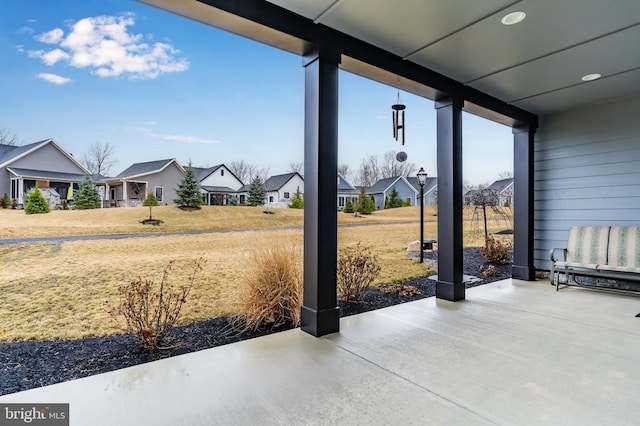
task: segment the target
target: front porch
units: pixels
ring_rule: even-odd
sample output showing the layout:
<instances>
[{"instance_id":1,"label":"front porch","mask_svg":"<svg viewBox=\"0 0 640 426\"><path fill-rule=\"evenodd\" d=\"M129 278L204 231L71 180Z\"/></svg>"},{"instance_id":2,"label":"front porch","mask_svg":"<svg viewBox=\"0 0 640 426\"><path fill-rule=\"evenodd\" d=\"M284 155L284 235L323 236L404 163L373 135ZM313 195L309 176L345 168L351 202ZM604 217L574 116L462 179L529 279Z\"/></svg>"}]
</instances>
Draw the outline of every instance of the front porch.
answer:
<instances>
[{"instance_id":1,"label":"front porch","mask_svg":"<svg viewBox=\"0 0 640 426\"><path fill-rule=\"evenodd\" d=\"M21 402L70 403L71 424L113 425L156 424L178 425L259 424L519 424L635 424L640 416L640 406L635 401L640 382L640 366L637 355L640 351L640 298L571 288L558 292L546 281L531 282L507 280L468 289L466 300L455 303L431 298L341 319L340 332L317 339L297 329L91 377L0 397L0 403Z\"/></svg>"}]
</instances>

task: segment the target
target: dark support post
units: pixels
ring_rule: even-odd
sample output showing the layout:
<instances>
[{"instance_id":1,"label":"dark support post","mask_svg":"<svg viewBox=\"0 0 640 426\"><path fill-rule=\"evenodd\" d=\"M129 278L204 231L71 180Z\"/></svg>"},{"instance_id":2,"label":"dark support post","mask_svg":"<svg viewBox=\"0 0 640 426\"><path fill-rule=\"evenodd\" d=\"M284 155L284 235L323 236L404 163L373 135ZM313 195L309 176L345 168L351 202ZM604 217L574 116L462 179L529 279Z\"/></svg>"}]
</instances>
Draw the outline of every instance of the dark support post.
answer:
<instances>
[{"instance_id":1,"label":"dark support post","mask_svg":"<svg viewBox=\"0 0 640 426\"><path fill-rule=\"evenodd\" d=\"M305 152L304 168L305 172L304 235L304 296L301 314L301 329L317 337L339 331L339 310L337 303L336 269L337 265L337 176L338 138L338 66L341 56L336 52L318 49L304 57L305 77Z\"/></svg>"},{"instance_id":2,"label":"dark support post","mask_svg":"<svg viewBox=\"0 0 640 426\"><path fill-rule=\"evenodd\" d=\"M420 263L424 263L424 246L423 248L424 240L424 188L424 184L420 184Z\"/></svg>"},{"instance_id":3,"label":"dark support post","mask_svg":"<svg viewBox=\"0 0 640 426\"><path fill-rule=\"evenodd\" d=\"M513 201L514 211L514 262L512 268L512 278L531 281L535 279L534 254L534 240L533 236L534 230L534 142L535 128L528 126L513 128L514 140L514 197Z\"/></svg>"},{"instance_id":4,"label":"dark support post","mask_svg":"<svg viewBox=\"0 0 640 426\"><path fill-rule=\"evenodd\" d=\"M438 210L438 280L436 284L436 297L451 301L463 300L465 296L465 285L463 281L463 255L462 204L463 200L462 187L462 112L463 100L456 98L449 98L437 101L434 106L437 110L437 144Z\"/></svg>"}]
</instances>

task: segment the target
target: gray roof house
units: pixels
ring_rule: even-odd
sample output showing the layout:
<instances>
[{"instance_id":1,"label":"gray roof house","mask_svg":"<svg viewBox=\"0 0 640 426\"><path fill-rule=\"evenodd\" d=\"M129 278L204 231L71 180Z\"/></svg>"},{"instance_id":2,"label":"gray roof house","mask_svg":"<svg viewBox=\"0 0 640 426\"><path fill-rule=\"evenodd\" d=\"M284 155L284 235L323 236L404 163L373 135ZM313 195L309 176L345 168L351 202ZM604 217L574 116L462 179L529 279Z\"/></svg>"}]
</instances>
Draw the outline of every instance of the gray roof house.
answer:
<instances>
[{"instance_id":1,"label":"gray roof house","mask_svg":"<svg viewBox=\"0 0 640 426\"><path fill-rule=\"evenodd\" d=\"M342 174L338 173L338 177L337 198L338 196L337 205L337 210L343 210L347 202L350 201L355 204L357 201L360 191L360 190L347 181Z\"/></svg>"},{"instance_id":2,"label":"gray roof house","mask_svg":"<svg viewBox=\"0 0 640 426\"><path fill-rule=\"evenodd\" d=\"M111 207L121 207L140 206L149 192L153 192L161 205L173 205L176 197L175 191L186 170L174 159L162 160L138 163L133 164L116 176L103 180L106 184L105 205Z\"/></svg>"},{"instance_id":3,"label":"gray roof house","mask_svg":"<svg viewBox=\"0 0 640 426\"><path fill-rule=\"evenodd\" d=\"M77 187L86 175L90 175L89 171L56 143L52 138L21 146L0 145L0 196L6 193L11 199L15 199L18 205L23 205L23 195L36 187L42 189L48 188L48 191L55 191L58 200L67 200L70 187Z\"/></svg>"},{"instance_id":4,"label":"gray roof house","mask_svg":"<svg viewBox=\"0 0 640 426\"><path fill-rule=\"evenodd\" d=\"M272 207L281 207L286 208L290 204L293 197L298 190L304 195L304 178L297 172L292 172L284 174L271 176L264 182L264 186L266 193L265 205ZM245 204L247 201L250 184L246 184L238 190L240 204Z\"/></svg>"},{"instance_id":5,"label":"gray roof house","mask_svg":"<svg viewBox=\"0 0 640 426\"><path fill-rule=\"evenodd\" d=\"M427 177L425 183L423 190L424 192L424 205L437 205L437 177ZM406 178L409 183L415 188L417 192L416 199L416 205L419 205L420 187L417 176L410 176Z\"/></svg>"},{"instance_id":6,"label":"gray roof house","mask_svg":"<svg viewBox=\"0 0 640 426\"><path fill-rule=\"evenodd\" d=\"M391 193L394 187L402 200L409 200L411 205L416 205L416 198L419 193L407 179L403 176L397 176L378 180L374 185L367 189L366 193L373 196L375 204L377 210L381 210L385 208L385 199L390 196Z\"/></svg>"},{"instance_id":7,"label":"gray roof house","mask_svg":"<svg viewBox=\"0 0 640 426\"><path fill-rule=\"evenodd\" d=\"M202 191L205 196L205 204L210 205L226 205L232 197L235 197L238 190L243 186L243 182L227 167L223 163L215 166L206 168L192 167L197 177L200 182Z\"/></svg>"},{"instance_id":8,"label":"gray roof house","mask_svg":"<svg viewBox=\"0 0 640 426\"><path fill-rule=\"evenodd\" d=\"M513 194L514 178L506 178L494 182L486 189L493 191L497 195L498 199L499 205L504 206L508 205L513 207Z\"/></svg>"}]
</instances>

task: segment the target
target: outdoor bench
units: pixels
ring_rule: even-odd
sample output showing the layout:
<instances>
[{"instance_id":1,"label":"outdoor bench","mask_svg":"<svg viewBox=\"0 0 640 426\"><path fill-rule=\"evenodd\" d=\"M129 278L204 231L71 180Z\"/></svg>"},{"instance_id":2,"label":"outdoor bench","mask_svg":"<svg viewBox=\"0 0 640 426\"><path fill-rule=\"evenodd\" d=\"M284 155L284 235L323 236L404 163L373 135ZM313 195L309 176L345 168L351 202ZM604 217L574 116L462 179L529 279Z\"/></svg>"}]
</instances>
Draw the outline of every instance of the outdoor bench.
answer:
<instances>
[{"instance_id":1,"label":"outdoor bench","mask_svg":"<svg viewBox=\"0 0 640 426\"><path fill-rule=\"evenodd\" d=\"M632 285L622 287L618 281L640 281L640 227L606 226L575 226L570 228L567 247L563 249L557 248L551 249L550 256L551 260L550 281L558 289L560 284L571 285L628 292L635 292L640 291L640 286ZM584 277L590 277L597 279L615 280L616 284L607 282L605 286L589 284Z\"/></svg>"}]
</instances>

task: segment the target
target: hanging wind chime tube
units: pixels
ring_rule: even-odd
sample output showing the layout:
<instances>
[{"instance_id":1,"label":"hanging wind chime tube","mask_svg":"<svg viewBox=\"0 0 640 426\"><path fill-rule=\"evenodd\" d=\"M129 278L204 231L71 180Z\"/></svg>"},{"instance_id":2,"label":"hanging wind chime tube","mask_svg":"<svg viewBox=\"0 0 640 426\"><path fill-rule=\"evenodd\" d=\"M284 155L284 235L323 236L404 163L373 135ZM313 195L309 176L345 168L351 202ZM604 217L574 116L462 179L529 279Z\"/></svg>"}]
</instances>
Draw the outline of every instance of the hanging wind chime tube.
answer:
<instances>
[{"instance_id":1,"label":"hanging wind chime tube","mask_svg":"<svg viewBox=\"0 0 640 426\"><path fill-rule=\"evenodd\" d=\"M396 104L392 105L392 110L393 118L392 116L393 126L393 134L396 141L398 140L401 134L402 145L406 144L405 143L405 111L406 106L401 103L400 99L399 90L398 91L397 100Z\"/></svg>"}]
</instances>

